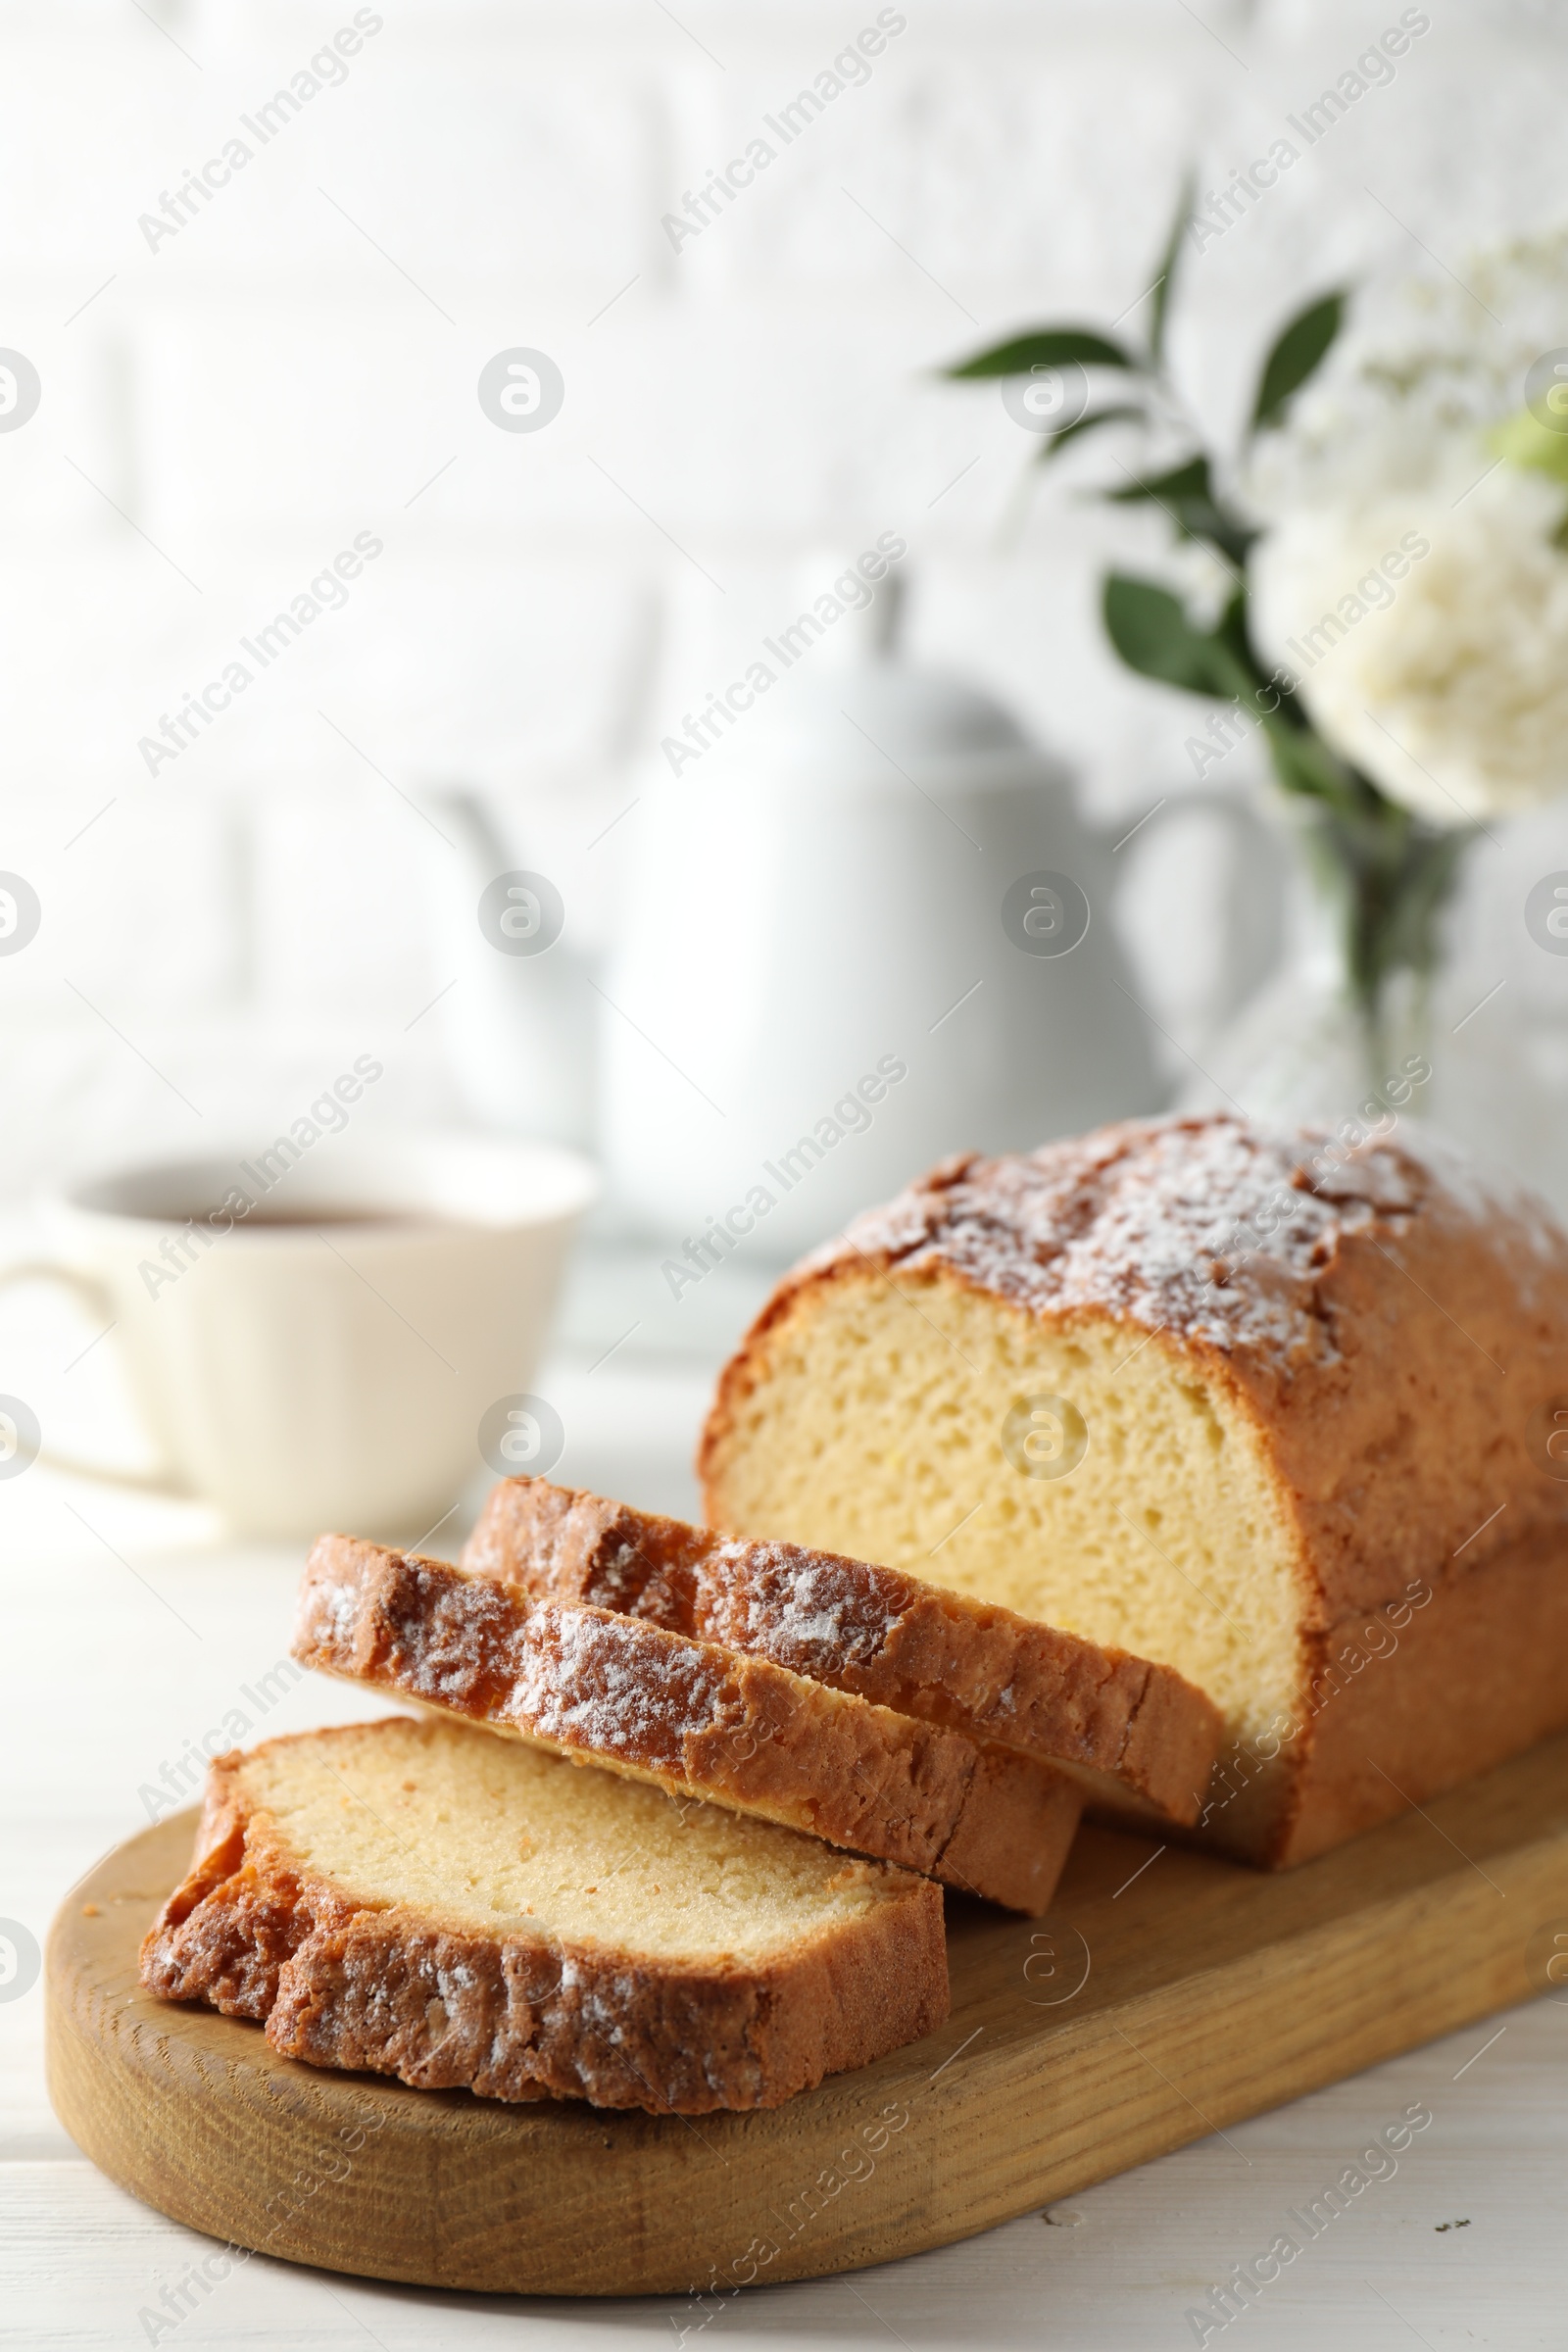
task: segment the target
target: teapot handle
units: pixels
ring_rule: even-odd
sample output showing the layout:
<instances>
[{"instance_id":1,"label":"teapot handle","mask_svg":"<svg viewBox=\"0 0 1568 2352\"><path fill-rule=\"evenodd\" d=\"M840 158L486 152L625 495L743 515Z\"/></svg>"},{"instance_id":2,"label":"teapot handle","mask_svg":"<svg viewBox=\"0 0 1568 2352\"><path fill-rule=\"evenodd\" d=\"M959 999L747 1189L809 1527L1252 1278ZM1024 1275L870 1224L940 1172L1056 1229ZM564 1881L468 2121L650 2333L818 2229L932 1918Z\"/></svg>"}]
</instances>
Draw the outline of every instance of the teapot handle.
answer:
<instances>
[{"instance_id":1,"label":"teapot handle","mask_svg":"<svg viewBox=\"0 0 1568 2352\"><path fill-rule=\"evenodd\" d=\"M1145 839L1172 820L1199 810L1215 814L1231 828L1235 851L1225 916L1226 954L1210 1018L1211 1028L1219 1031L1280 968L1286 950L1287 886L1292 864L1281 835L1249 803L1210 787L1200 786L1167 797L1137 826L1114 842L1102 832L1102 845L1111 858L1136 836Z\"/></svg>"}]
</instances>

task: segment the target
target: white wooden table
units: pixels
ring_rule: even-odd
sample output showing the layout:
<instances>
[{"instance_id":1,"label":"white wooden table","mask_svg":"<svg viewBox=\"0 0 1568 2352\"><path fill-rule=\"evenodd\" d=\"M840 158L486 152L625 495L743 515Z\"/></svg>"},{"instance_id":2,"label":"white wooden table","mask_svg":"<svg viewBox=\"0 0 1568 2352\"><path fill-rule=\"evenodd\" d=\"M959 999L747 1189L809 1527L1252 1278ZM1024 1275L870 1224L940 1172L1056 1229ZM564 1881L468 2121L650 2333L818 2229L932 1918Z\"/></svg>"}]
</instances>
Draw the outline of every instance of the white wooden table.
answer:
<instances>
[{"instance_id":1,"label":"white wooden table","mask_svg":"<svg viewBox=\"0 0 1568 2352\"><path fill-rule=\"evenodd\" d=\"M1171 2348L1199 2340L1187 2314L1233 2266L1263 2252L1280 2227L1412 2099L1429 2104L1434 2124L1239 2320L1207 2341L1344 2352L1386 2347L1568 2347L1568 1997L1517 2010L968 2242L853 2277L751 2291L696 2328L697 2314L678 2297L598 2304L474 2297L371 2283L257 2258L172 2324L165 2301L212 2245L123 2195L80 2156L52 2114L43 2082L40 1988L0 1997L0 2346L27 2347L385 2347L388 2352L547 2345L795 2343ZM55 1908L78 1873L149 1818L140 1792L283 1657L301 1548L238 1545L199 1507L124 1498L35 1467L0 1487L0 1917L21 1922L41 1944ZM571 1438L559 1474L657 1507L688 1507L690 1447L710 1385L711 1352L637 1356L629 1345L595 1372L581 1316L538 1384L563 1407ZM282 1694L259 1728L270 1733L375 1712L333 1684L305 1682ZM14 1333L0 1351L0 1388L15 1377ZM454 1549L465 1524L458 1514L429 1548Z\"/></svg>"}]
</instances>

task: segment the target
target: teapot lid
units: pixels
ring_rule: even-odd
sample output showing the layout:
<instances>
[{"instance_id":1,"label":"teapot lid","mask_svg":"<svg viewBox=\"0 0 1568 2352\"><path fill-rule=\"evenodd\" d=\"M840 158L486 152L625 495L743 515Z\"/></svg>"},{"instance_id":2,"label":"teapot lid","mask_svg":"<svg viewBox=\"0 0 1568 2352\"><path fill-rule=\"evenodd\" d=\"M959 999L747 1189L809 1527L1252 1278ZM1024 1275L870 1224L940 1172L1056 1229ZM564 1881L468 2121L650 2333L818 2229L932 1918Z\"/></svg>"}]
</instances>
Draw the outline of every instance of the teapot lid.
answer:
<instances>
[{"instance_id":1,"label":"teapot lid","mask_svg":"<svg viewBox=\"0 0 1568 2352\"><path fill-rule=\"evenodd\" d=\"M902 659L900 641L908 589L904 566L879 580L867 604L848 612L804 655L786 661L777 684L758 705L757 723L770 750L798 757L830 753L841 760L846 752L846 721L896 765L969 756L1027 753L1035 749L1005 707L975 683L947 670L914 665ZM826 564L818 559L797 583L805 611L820 592Z\"/></svg>"}]
</instances>

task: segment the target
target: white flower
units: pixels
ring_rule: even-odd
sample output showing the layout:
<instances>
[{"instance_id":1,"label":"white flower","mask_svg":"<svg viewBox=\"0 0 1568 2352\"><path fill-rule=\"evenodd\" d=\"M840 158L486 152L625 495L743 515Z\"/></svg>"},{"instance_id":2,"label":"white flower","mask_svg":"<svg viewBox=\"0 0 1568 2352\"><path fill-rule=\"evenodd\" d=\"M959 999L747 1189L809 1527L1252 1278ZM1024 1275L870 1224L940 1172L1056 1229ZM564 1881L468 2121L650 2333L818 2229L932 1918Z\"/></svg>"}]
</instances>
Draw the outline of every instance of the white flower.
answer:
<instances>
[{"instance_id":1,"label":"white flower","mask_svg":"<svg viewBox=\"0 0 1568 2352\"><path fill-rule=\"evenodd\" d=\"M1504 464L1475 482L1488 461L1476 439L1464 437L1464 470L1434 471L1426 485L1369 501L1319 504L1285 515L1254 552L1250 569L1258 639L1297 676L1308 714L1324 738L1396 801L1435 824L1452 826L1527 808L1568 789L1568 557L1551 542L1565 510L1562 487Z\"/></svg>"},{"instance_id":2,"label":"white flower","mask_svg":"<svg viewBox=\"0 0 1568 2352\"><path fill-rule=\"evenodd\" d=\"M1542 353L1568 344L1568 227L1469 254L1462 259L1463 286L1449 276L1407 279L1363 291L1349 325L1324 368L1293 405L1283 429L1264 436L1246 466L1248 497L1261 514L1275 516L1326 496L1333 501L1421 487L1436 470L1464 459L1479 434L1522 408L1527 370Z\"/></svg>"}]
</instances>

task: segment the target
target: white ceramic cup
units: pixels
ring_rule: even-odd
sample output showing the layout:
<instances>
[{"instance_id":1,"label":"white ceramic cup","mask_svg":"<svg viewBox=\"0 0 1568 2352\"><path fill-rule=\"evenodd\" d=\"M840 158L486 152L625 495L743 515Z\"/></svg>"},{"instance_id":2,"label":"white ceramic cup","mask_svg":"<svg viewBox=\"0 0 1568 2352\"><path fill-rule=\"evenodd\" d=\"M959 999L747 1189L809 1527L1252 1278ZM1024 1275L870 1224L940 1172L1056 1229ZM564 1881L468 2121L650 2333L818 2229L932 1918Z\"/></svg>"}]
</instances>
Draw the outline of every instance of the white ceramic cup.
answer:
<instances>
[{"instance_id":1,"label":"white ceramic cup","mask_svg":"<svg viewBox=\"0 0 1568 2352\"><path fill-rule=\"evenodd\" d=\"M452 1505L482 1461L499 1471L549 1466L552 1434L526 1395L548 1328L572 1230L598 1189L590 1164L554 1146L453 1135L336 1138L330 1155L284 1166L278 1152L150 1166L80 1183L50 1204L46 1221L59 1257L5 1268L4 1282L43 1279L68 1284L114 1336L135 1403L164 1465L157 1480L130 1479L93 1462L64 1461L44 1435L37 1458L92 1476L208 1497L245 1534L297 1538L327 1530L411 1535Z\"/></svg>"}]
</instances>

